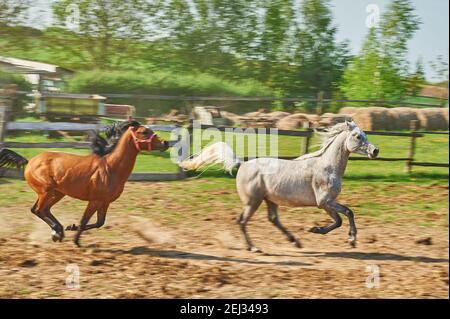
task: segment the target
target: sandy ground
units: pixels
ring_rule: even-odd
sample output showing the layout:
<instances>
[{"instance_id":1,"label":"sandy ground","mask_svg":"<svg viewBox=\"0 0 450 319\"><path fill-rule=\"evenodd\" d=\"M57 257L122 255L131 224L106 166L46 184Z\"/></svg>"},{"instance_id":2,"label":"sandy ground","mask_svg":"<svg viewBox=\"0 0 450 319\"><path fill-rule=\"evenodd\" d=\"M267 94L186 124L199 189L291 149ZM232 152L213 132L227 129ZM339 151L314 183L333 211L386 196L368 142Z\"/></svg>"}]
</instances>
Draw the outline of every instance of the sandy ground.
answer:
<instances>
[{"instance_id":1,"label":"sandy ground","mask_svg":"<svg viewBox=\"0 0 450 319\"><path fill-rule=\"evenodd\" d=\"M86 232L81 239L82 247L78 249L72 242L74 232L67 232L63 243L52 243L48 226L28 212L32 202L18 202L12 207L0 207L0 298L9 298L256 298L449 298L449 251L448 226L423 227L406 219L393 222L367 216L357 216L358 246L352 249L346 241L348 225L345 220L342 228L326 235L311 234L307 231L311 226L329 224L328 215L305 209L282 209L280 215L282 222L302 241L304 248L294 248L267 219L264 206L257 212L249 225L249 231L255 244L265 252L257 255L246 251L235 219L239 212L239 202L234 210L211 204L213 211L207 215L201 214L201 207L183 208L183 202L168 208L183 211L178 223L156 218L159 214L134 213L129 204L130 199L142 197L148 186L144 183L129 183L122 198L111 206L106 225L102 229ZM77 222L81 216L83 203L70 199L65 199L55 207L54 213L65 226ZM151 193L153 201L164 197L164 183L158 183L158 188ZM448 187L435 190L448 197ZM152 206L151 202L142 205Z\"/></svg>"}]
</instances>

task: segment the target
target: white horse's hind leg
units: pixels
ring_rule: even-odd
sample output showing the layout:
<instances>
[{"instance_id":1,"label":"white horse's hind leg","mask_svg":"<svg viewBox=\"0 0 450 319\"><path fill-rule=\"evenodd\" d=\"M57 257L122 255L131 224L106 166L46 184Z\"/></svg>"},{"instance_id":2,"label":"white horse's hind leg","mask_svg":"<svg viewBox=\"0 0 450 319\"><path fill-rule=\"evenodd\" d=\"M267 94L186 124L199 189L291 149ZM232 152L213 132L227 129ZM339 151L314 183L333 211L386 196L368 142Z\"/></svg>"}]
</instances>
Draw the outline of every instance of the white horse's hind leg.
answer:
<instances>
[{"instance_id":1,"label":"white horse's hind leg","mask_svg":"<svg viewBox=\"0 0 450 319\"><path fill-rule=\"evenodd\" d=\"M247 245L247 249L252 252L261 252L261 250L255 247L252 242L248 234L246 229L246 225L249 220L251 217L256 211L260 205L261 201L258 203L254 203L251 205L246 205L243 212L240 216L237 222L240 226L241 231L243 234Z\"/></svg>"},{"instance_id":2,"label":"white horse's hind leg","mask_svg":"<svg viewBox=\"0 0 450 319\"><path fill-rule=\"evenodd\" d=\"M268 213L269 221L275 225L278 229L282 231L282 233L286 235L287 239L295 245L296 247L301 248L302 246L300 242L282 225L279 219L277 209L278 209L278 205L266 199L265 201L266 201L268 209Z\"/></svg>"}]
</instances>

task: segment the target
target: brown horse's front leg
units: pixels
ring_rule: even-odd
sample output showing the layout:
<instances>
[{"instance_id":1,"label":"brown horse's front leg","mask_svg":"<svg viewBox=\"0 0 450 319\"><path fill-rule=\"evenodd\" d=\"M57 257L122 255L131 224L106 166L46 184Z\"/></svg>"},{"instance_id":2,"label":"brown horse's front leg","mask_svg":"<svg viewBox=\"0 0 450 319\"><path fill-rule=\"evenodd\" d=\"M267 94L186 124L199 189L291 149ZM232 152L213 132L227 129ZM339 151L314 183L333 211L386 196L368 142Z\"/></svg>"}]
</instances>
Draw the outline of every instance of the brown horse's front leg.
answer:
<instances>
[{"instance_id":1,"label":"brown horse's front leg","mask_svg":"<svg viewBox=\"0 0 450 319\"><path fill-rule=\"evenodd\" d=\"M81 236L81 232L94 228L99 228L103 226L105 222L107 209L108 209L109 203L101 205L98 209L96 204L91 206L95 207L92 212L90 207L91 201L88 205L80 223L80 226L73 225L66 228L66 230L73 230L73 231L77 230L78 231L75 237L74 241L77 246L80 247L79 241ZM95 211L97 211L97 222L93 224L87 224L89 220L92 216Z\"/></svg>"},{"instance_id":2,"label":"brown horse's front leg","mask_svg":"<svg viewBox=\"0 0 450 319\"><path fill-rule=\"evenodd\" d=\"M75 235L74 242L79 248L80 246L79 241L82 233L85 229L87 225L88 222L97 209L98 206L96 202L89 202L80 222L80 226L79 226L77 234Z\"/></svg>"}]
</instances>

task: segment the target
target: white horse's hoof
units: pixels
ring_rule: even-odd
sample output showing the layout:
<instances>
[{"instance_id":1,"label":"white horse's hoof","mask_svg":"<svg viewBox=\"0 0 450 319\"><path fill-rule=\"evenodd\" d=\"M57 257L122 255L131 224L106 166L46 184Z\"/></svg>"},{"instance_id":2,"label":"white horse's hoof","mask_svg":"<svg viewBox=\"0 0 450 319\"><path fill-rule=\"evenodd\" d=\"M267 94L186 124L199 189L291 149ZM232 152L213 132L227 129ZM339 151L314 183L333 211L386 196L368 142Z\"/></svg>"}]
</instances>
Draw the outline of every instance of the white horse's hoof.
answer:
<instances>
[{"instance_id":1,"label":"white horse's hoof","mask_svg":"<svg viewBox=\"0 0 450 319\"><path fill-rule=\"evenodd\" d=\"M311 228L310 227L309 232L317 234L325 234L323 227L319 227L315 226Z\"/></svg>"},{"instance_id":2,"label":"white horse's hoof","mask_svg":"<svg viewBox=\"0 0 450 319\"><path fill-rule=\"evenodd\" d=\"M302 248L302 243L301 245L300 241L296 240L293 242L293 245L297 248Z\"/></svg>"}]
</instances>

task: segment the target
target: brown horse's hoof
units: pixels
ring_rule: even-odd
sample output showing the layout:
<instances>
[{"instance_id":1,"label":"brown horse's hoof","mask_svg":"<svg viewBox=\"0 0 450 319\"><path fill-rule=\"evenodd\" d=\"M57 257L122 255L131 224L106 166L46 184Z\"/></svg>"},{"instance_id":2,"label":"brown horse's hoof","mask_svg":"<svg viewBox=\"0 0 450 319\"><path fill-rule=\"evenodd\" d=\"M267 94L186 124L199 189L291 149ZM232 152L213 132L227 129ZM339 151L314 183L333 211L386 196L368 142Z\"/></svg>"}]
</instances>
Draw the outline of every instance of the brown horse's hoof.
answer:
<instances>
[{"instance_id":1,"label":"brown horse's hoof","mask_svg":"<svg viewBox=\"0 0 450 319\"><path fill-rule=\"evenodd\" d=\"M71 225L66 227L66 231L77 231L79 228L77 225L73 224Z\"/></svg>"},{"instance_id":2,"label":"brown horse's hoof","mask_svg":"<svg viewBox=\"0 0 450 319\"><path fill-rule=\"evenodd\" d=\"M250 247L247 249L251 252L256 253L262 253L262 250L259 249L253 246L254 247Z\"/></svg>"},{"instance_id":3,"label":"brown horse's hoof","mask_svg":"<svg viewBox=\"0 0 450 319\"><path fill-rule=\"evenodd\" d=\"M52 238L53 242L62 242L62 241L64 237L64 235L55 231L54 229L51 234L52 234Z\"/></svg>"},{"instance_id":4,"label":"brown horse's hoof","mask_svg":"<svg viewBox=\"0 0 450 319\"><path fill-rule=\"evenodd\" d=\"M80 236L76 236L74 239L74 241L75 245L79 248L81 247L80 242Z\"/></svg>"}]
</instances>

